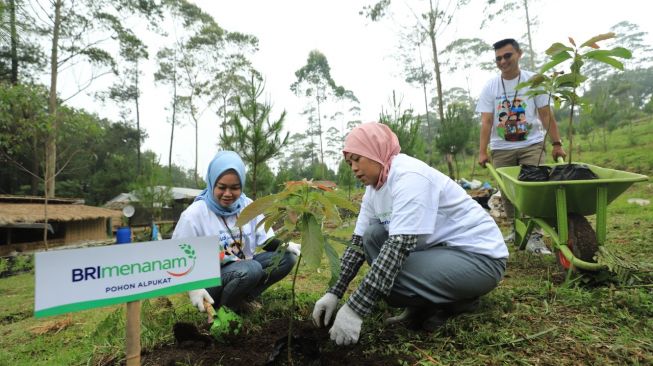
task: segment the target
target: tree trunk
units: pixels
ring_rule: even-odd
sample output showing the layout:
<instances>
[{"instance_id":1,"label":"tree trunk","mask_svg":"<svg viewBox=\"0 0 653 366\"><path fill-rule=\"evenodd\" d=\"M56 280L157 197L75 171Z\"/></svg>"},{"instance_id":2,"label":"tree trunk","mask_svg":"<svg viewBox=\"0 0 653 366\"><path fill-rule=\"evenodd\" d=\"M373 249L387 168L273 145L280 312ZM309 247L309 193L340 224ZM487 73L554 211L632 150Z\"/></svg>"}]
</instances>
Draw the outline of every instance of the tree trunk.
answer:
<instances>
[{"instance_id":1,"label":"tree trunk","mask_svg":"<svg viewBox=\"0 0 653 366\"><path fill-rule=\"evenodd\" d=\"M197 170L198 168L198 124L199 122L196 116L196 112L194 106L193 108L192 101L191 102L191 115L193 119L195 126L195 153L194 174L194 181L196 186L199 186Z\"/></svg>"},{"instance_id":2,"label":"tree trunk","mask_svg":"<svg viewBox=\"0 0 653 366\"><path fill-rule=\"evenodd\" d=\"M525 9L527 29L527 35L529 44L530 60L530 65L531 71L535 71L535 54L533 48L532 38L531 33L531 21L529 15L528 4L528 0L523 0L524 9Z\"/></svg>"},{"instance_id":3,"label":"tree trunk","mask_svg":"<svg viewBox=\"0 0 653 366\"><path fill-rule=\"evenodd\" d=\"M177 93L176 66L173 72L173 106L171 126L171 133L169 151L169 157L168 164L169 176L172 177L172 155L174 135L174 130L176 118L177 100Z\"/></svg>"},{"instance_id":4,"label":"tree trunk","mask_svg":"<svg viewBox=\"0 0 653 366\"><path fill-rule=\"evenodd\" d=\"M432 128L431 121L429 117L428 99L427 88L427 83L424 77L423 77L421 77L421 81L423 92L425 107L425 111L427 130L427 145L431 145L430 144L432 137ZM420 59L420 69L422 73L422 76L424 75L424 64L421 51L421 46L418 46L419 55ZM429 157L431 152L429 148Z\"/></svg>"},{"instance_id":5,"label":"tree trunk","mask_svg":"<svg viewBox=\"0 0 653 366\"><path fill-rule=\"evenodd\" d=\"M55 197L55 191L56 157L56 144L58 129L57 106L57 87L58 65L58 45L61 22L61 16L62 0L56 0L54 4L54 18L50 66L51 72L51 82L49 95L48 108L50 119L51 127L46 140L46 152L45 157L46 161L45 176L45 185L46 205L47 203L47 197ZM44 235L48 235L46 230Z\"/></svg>"},{"instance_id":6,"label":"tree trunk","mask_svg":"<svg viewBox=\"0 0 653 366\"><path fill-rule=\"evenodd\" d=\"M326 175L324 163L323 147L322 140L321 114L320 109L320 105L319 92L316 87L317 112L318 116L318 133L320 148L320 161L322 165L321 164L322 175L321 179L324 179Z\"/></svg>"},{"instance_id":7,"label":"tree trunk","mask_svg":"<svg viewBox=\"0 0 653 366\"><path fill-rule=\"evenodd\" d=\"M452 161L453 160L453 156L451 153L447 153L446 152L445 157L450 178L455 180L455 176L454 169Z\"/></svg>"},{"instance_id":8,"label":"tree trunk","mask_svg":"<svg viewBox=\"0 0 653 366\"><path fill-rule=\"evenodd\" d=\"M444 121L443 96L441 81L440 65L439 64L437 47L435 30L437 9L433 10L432 4L432 0L430 0L430 4L429 21L429 25L428 34L431 42L434 64L434 68L436 80L436 84L438 99L438 109L440 121Z\"/></svg>"},{"instance_id":9,"label":"tree trunk","mask_svg":"<svg viewBox=\"0 0 653 366\"><path fill-rule=\"evenodd\" d=\"M256 200L257 194L257 168L258 164L255 162L251 165L253 165L252 178L253 195L252 199L255 200Z\"/></svg>"},{"instance_id":10,"label":"tree trunk","mask_svg":"<svg viewBox=\"0 0 653 366\"><path fill-rule=\"evenodd\" d=\"M139 73L138 60L135 63L136 68L135 79L136 92L135 97L136 119L137 129L138 134L137 145L137 173L139 177L142 174L141 159L141 138L140 121L139 98L140 93L139 86Z\"/></svg>"},{"instance_id":11,"label":"tree trunk","mask_svg":"<svg viewBox=\"0 0 653 366\"><path fill-rule=\"evenodd\" d=\"M18 57L17 53L18 43L18 38L16 30L16 0L8 0L8 9L10 17L11 49L11 83L15 86L18 82Z\"/></svg>"},{"instance_id":12,"label":"tree trunk","mask_svg":"<svg viewBox=\"0 0 653 366\"><path fill-rule=\"evenodd\" d=\"M32 136L32 170L31 170L33 174L30 175L30 191L31 195L36 196L40 193L38 191L39 179L40 175L39 170L41 158L39 155L39 142L36 136Z\"/></svg>"}]
</instances>

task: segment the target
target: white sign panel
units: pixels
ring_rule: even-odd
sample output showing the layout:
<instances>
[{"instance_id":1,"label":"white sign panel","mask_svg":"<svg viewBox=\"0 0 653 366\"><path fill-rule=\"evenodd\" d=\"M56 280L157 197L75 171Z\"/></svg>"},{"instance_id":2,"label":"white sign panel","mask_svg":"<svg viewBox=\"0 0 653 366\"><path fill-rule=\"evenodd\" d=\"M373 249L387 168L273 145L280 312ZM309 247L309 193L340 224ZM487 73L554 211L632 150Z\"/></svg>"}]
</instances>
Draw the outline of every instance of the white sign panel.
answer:
<instances>
[{"instance_id":1,"label":"white sign panel","mask_svg":"<svg viewBox=\"0 0 653 366\"><path fill-rule=\"evenodd\" d=\"M177 293L195 289L212 287L220 285L220 273L219 246L217 237L192 238L156 241L78 249L50 251L35 253L35 317L42 317Z\"/></svg>"}]
</instances>

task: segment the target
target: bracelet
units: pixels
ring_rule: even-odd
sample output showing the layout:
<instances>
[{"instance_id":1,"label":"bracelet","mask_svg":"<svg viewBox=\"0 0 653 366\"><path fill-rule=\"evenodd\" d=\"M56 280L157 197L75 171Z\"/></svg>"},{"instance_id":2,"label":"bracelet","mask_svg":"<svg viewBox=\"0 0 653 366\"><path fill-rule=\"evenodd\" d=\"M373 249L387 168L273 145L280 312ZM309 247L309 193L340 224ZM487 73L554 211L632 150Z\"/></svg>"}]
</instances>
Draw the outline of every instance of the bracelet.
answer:
<instances>
[{"instance_id":1,"label":"bracelet","mask_svg":"<svg viewBox=\"0 0 653 366\"><path fill-rule=\"evenodd\" d=\"M560 141L555 141L550 144L553 146L562 146L562 142Z\"/></svg>"}]
</instances>

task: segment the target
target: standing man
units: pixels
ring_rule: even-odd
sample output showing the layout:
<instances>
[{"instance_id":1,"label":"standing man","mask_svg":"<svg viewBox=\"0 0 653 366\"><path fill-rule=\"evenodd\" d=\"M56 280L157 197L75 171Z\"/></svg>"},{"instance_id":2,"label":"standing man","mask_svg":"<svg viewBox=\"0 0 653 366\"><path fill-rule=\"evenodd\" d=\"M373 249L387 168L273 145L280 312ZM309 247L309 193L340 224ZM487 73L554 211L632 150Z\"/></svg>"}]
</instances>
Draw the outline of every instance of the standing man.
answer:
<instances>
[{"instance_id":1,"label":"standing man","mask_svg":"<svg viewBox=\"0 0 653 366\"><path fill-rule=\"evenodd\" d=\"M504 39L493 44L496 65L501 74L488 81L481 93L476 109L481 115L479 163L483 168L490 159L487 150L489 145L492 163L496 167L516 166L522 164L539 165L545 162L545 136L547 130L552 146L552 155L555 161L558 157L567 157L562 145L556 122L550 107L548 96L544 94L533 97L525 95L530 88L517 89L518 84L529 80L535 73L519 69L519 64L522 54L519 44L513 39ZM538 254L552 254L543 241L541 232L533 232L525 249ZM502 199L507 217L511 222L514 217L514 206L504 196ZM506 237L506 241L514 241L514 226L513 232ZM516 129L518 119L520 129Z\"/></svg>"}]
</instances>

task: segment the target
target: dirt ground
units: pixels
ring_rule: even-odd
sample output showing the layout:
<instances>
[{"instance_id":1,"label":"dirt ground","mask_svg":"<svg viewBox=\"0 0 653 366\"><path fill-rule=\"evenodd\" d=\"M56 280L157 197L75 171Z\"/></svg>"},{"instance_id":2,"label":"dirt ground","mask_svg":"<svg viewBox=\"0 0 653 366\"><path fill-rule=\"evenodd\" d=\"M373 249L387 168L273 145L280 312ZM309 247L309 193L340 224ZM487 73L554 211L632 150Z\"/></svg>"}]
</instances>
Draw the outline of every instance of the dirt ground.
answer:
<instances>
[{"instance_id":1,"label":"dirt ground","mask_svg":"<svg viewBox=\"0 0 653 366\"><path fill-rule=\"evenodd\" d=\"M166 347L155 349L141 357L141 365L154 365L171 366L180 364L186 365L275 366L288 365L287 348L288 318L271 320L258 330L247 330L239 337L221 342L214 341L205 330L199 330L190 324L178 323L175 327L176 344ZM327 329L318 329L310 321L294 322L292 349L293 366L362 365L376 366L399 365L398 357L367 352L362 345L336 347L329 338ZM402 360L407 361L406 357L402 355Z\"/></svg>"}]
</instances>

